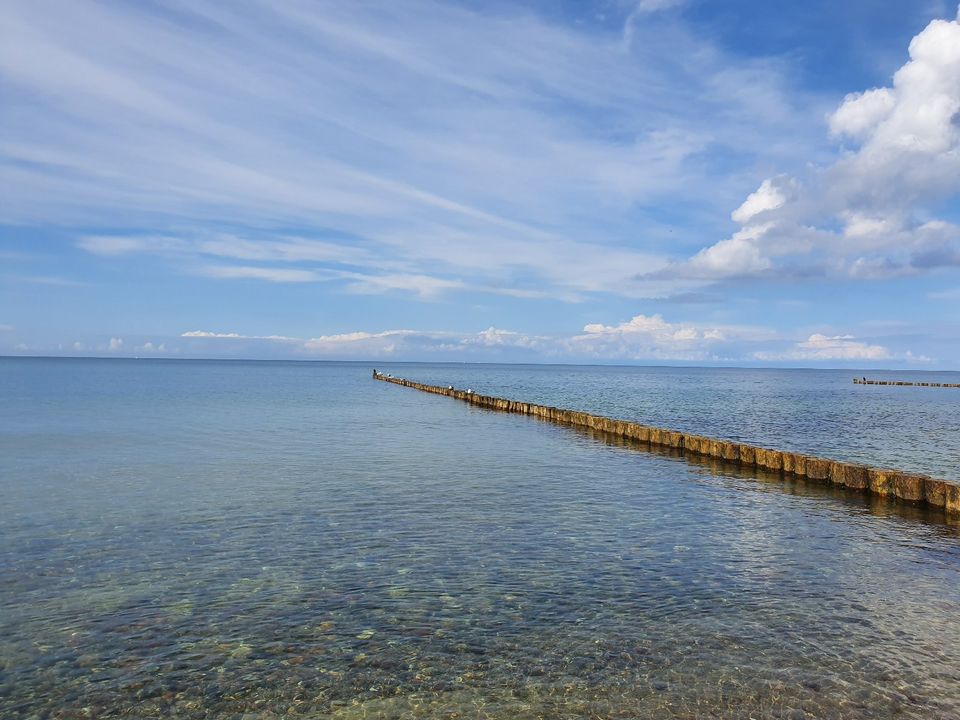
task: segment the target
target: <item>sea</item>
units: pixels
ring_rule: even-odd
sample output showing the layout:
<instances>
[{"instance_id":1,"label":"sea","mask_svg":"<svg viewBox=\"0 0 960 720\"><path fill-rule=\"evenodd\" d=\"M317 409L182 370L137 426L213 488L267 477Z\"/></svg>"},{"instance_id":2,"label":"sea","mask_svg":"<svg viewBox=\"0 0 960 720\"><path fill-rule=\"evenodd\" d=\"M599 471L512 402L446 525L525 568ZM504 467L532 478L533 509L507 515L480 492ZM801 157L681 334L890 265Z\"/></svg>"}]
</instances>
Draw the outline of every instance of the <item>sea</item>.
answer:
<instances>
[{"instance_id":1,"label":"sea","mask_svg":"<svg viewBox=\"0 0 960 720\"><path fill-rule=\"evenodd\" d=\"M850 718L960 718L960 524L936 510L638 446L527 417L500 413L371 379L373 371L775 448L960 479L960 389L853 385L853 376L958 383L958 373L706 368L19 358L0 358L0 718L25 718Z\"/></svg>"}]
</instances>

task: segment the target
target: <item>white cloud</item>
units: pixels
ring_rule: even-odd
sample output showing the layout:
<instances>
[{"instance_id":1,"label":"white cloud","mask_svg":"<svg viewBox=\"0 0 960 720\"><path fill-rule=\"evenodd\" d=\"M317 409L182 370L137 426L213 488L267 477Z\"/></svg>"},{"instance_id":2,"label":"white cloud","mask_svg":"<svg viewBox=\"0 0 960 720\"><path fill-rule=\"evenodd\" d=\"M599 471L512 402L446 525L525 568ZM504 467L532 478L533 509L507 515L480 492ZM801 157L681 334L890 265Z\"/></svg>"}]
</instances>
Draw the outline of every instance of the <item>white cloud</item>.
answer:
<instances>
[{"instance_id":1,"label":"white cloud","mask_svg":"<svg viewBox=\"0 0 960 720\"><path fill-rule=\"evenodd\" d=\"M391 330L375 333L361 331L319 336L311 338L298 338L280 335L248 335L232 332L218 332L199 330L183 332L179 337L190 340L222 343L226 341L239 348L279 344L295 353L323 357L349 357L360 358L390 355L403 346L408 338L420 338L428 340L433 344L447 341L452 335L448 333L435 333L406 330Z\"/></svg>"},{"instance_id":2,"label":"white cloud","mask_svg":"<svg viewBox=\"0 0 960 720\"><path fill-rule=\"evenodd\" d=\"M315 337L304 342L303 349L306 353L322 356L373 357L393 356L407 344L408 338L421 337L433 345L434 338L428 333L419 333L407 330L391 330L377 333L357 332Z\"/></svg>"},{"instance_id":3,"label":"white cloud","mask_svg":"<svg viewBox=\"0 0 960 720\"><path fill-rule=\"evenodd\" d=\"M197 253L244 260L279 262L313 262L359 264L368 264L376 261L375 255L366 249L339 242L298 237L282 236L276 239L256 240L230 235L219 235L211 238L201 238L195 241L194 248Z\"/></svg>"},{"instance_id":4,"label":"white cloud","mask_svg":"<svg viewBox=\"0 0 960 720\"><path fill-rule=\"evenodd\" d=\"M849 239L866 238L868 242L874 241L879 237L888 237L900 229L898 218L878 216L871 216L856 212L845 214L844 236Z\"/></svg>"},{"instance_id":5,"label":"white cloud","mask_svg":"<svg viewBox=\"0 0 960 720\"><path fill-rule=\"evenodd\" d=\"M58 276L46 275L7 275L3 279L9 279L15 282L22 283L59 287L83 287L86 283Z\"/></svg>"},{"instance_id":6,"label":"white cloud","mask_svg":"<svg viewBox=\"0 0 960 720\"><path fill-rule=\"evenodd\" d=\"M453 358L478 361L591 362L623 361L690 362L753 364L758 362L843 363L854 361L888 361L900 364L932 364L930 349L938 344L925 339L922 353L903 346L905 328L910 328L910 338L922 338L938 331L932 329L922 332L914 325L885 321L872 328L870 342L845 332L815 333L797 342L768 327L696 320L670 320L659 314L639 314L619 323L588 323L576 333L536 334L492 326L476 331L426 330L403 329L363 330L299 337L276 334L249 334L231 331L198 329L182 332L178 337L147 340L134 346L134 353L146 355L167 354L185 356L268 358L323 358L353 360L380 358L441 361ZM73 343L73 353L122 351L128 346L117 336L108 344Z\"/></svg>"},{"instance_id":7,"label":"white cloud","mask_svg":"<svg viewBox=\"0 0 960 720\"><path fill-rule=\"evenodd\" d=\"M640 314L619 325L588 324L584 327L583 334L562 340L560 344L572 354L601 358L678 360L715 360L724 357L735 343L762 341L776 336L771 330L765 328L723 325L701 325L690 323L669 323L659 314L649 316Z\"/></svg>"},{"instance_id":8,"label":"white cloud","mask_svg":"<svg viewBox=\"0 0 960 720\"><path fill-rule=\"evenodd\" d=\"M181 333L180 337L187 338L229 339L240 340L263 340L283 342L301 342L296 338L278 335L258 336L243 335L236 333L225 333L196 330Z\"/></svg>"},{"instance_id":9,"label":"white cloud","mask_svg":"<svg viewBox=\"0 0 960 720\"><path fill-rule=\"evenodd\" d=\"M761 248L757 242L772 228L772 224L745 227L730 238L719 242L701 251L689 260L685 274L713 279L757 274L769 269L772 265L771 261L762 253Z\"/></svg>"},{"instance_id":10,"label":"white cloud","mask_svg":"<svg viewBox=\"0 0 960 720\"><path fill-rule=\"evenodd\" d=\"M925 272L939 267L960 266L960 226L934 216L946 199L960 197L960 21L934 20L910 42L910 59L895 75L892 86L849 95L828 119L832 133L850 139L855 145L831 165L816 170L804 185L784 176L767 179L731 215L743 227L728 238L705 248L692 258L646 278L651 281L671 276L690 285L750 274L774 277L823 274L870 279Z\"/></svg>"},{"instance_id":11,"label":"white cloud","mask_svg":"<svg viewBox=\"0 0 960 720\"><path fill-rule=\"evenodd\" d=\"M748 196L741 206L734 210L730 218L741 224L745 224L759 214L769 210L774 210L783 206L788 198L788 189L793 183L787 177L765 179L757 190Z\"/></svg>"},{"instance_id":12,"label":"white cloud","mask_svg":"<svg viewBox=\"0 0 960 720\"><path fill-rule=\"evenodd\" d=\"M314 282L319 278L314 271L301 269L258 267L254 266L208 266L197 269L197 273L208 277L228 279L255 279L278 283L293 283Z\"/></svg>"},{"instance_id":13,"label":"white cloud","mask_svg":"<svg viewBox=\"0 0 960 720\"><path fill-rule=\"evenodd\" d=\"M890 360L893 356L886 347L859 342L851 335L828 336L818 333L810 335L807 340L797 343L791 350L781 353L759 352L754 354L755 359L774 361L794 360L801 361L858 360Z\"/></svg>"},{"instance_id":14,"label":"white cloud","mask_svg":"<svg viewBox=\"0 0 960 720\"><path fill-rule=\"evenodd\" d=\"M59 3L52 0L10 0L0 10L6 42L0 45L0 76L18 104L17 115L0 114L0 180L7 192L0 220L17 223L165 228L151 237L94 236L80 241L87 251L119 261L138 252L164 253L174 268L189 273L212 257L234 258L251 267L271 263L342 265L364 276L434 277L448 290L457 280L478 291L510 285L513 290L566 298L588 292L638 294L634 276L664 267L671 247L643 250L636 239L667 229L634 209L676 202L719 211L730 202L720 186L730 172L710 159L714 150L749 164L761 155L771 163L816 155L808 144L783 143L781 137L810 138L812 124L824 111L816 98L789 91L778 63L728 55L691 26L635 23L629 55L615 33L563 25L515 4L475 5L409 0L381 4L280 1L258 5L257 13L210 0L193 1L173 14L149 4ZM269 237L271 229L295 227L321 239L306 241ZM201 232L226 221L246 238L211 238ZM665 0L646 0L620 12L665 8ZM261 280L306 281L263 270ZM411 291L429 298L437 291L418 281ZM364 291L387 285L375 279L353 286ZM319 271L304 265L284 270Z\"/></svg>"},{"instance_id":15,"label":"white cloud","mask_svg":"<svg viewBox=\"0 0 960 720\"><path fill-rule=\"evenodd\" d=\"M15 326L11 324L0 324L0 332L9 332L14 330Z\"/></svg>"},{"instance_id":16,"label":"white cloud","mask_svg":"<svg viewBox=\"0 0 960 720\"><path fill-rule=\"evenodd\" d=\"M149 252L160 252L181 251L186 248L186 244L180 239L172 237L150 236L134 236L103 235L99 236L86 236L77 241L78 246L90 253L107 256L115 256Z\"/></svg>"},{"instance_id":17,"label":"white cloud","mask_svg":"<svg viewBox=\"0 0 960 720\"><path fill-rule=\"evenodd\" d=\"M193 331L182 333L181 338L215 342L232 341L236 343L247 341L270 344L281 343L304 355L351 358L443 356L453 354L471 356L476 354L507 353L506 357L532 357L542 359L673 359L677 360L718 359L737 343L769 340L776 334L764 328L723 325L699 325L687 323L669 323L658 315L649 316L639 315L620 325L587 324L582 334L571 336L532 335L493 327L474 333L419 331L404 329L375 332L360 331L300 339L281 336L247 336L236 333Z\"/></svg>"},{"instance_id":18,"label":"white cloud","mask_svg":"<svg viewBox=\"0 0 960 720\"><path fill-rule=\"evenodd\" d=\"M202 256L251 261L282 262L303 262L361 264L375 262L376 256L364 248L340 242L286 235L279 235L257 240L230 234L215 233L183 236L106 235L84 236L77 241L77 247L96 255L113 256L139 254L161 255L174 258Z\"/></svg>"},{"instance_id":19,"label":"white cloud","mask_svg":"<svg viewBox=\"0 0 960 720\"><path fill-rule=\"evenodd\" d=\"M623 39L624 45L628 50L632 49L638 30L638 26L646 16L686 5L687 0L640 0L634 4L623 25Z\"/></svg>"},{"instance_id":20,"label":"white cloud","mask_svg":"<svg viewBox=\"0 0 960 720\"><path fill-rule=\"evenodd\" d=\"M860 93L847 94L842 104L828 119L830 130L837 135L845 135L858 140L865 140L884 119L888 117L896 105L896 97L890 88L877 88Z\"/></svg>"},{"instance_id":21,"label":"white cloud","mask_svg":"<svg viewBox=\"0 0 960 720\"><path fill-rule=\"evenodd\" d=\"M189 331L181 333L181 337L209 338L232 339L250 339L250 336L244 336L237 333L221 333L197 330L195 331Z\"/></svg>"},{"instance_id":22,"label":"white cloud","mask_svg":"<svg viewBox=\"0 0 960 720\"><path fill-rule=\"evenodd\" d=\"M491 348L517 348L532 349L544 346L548 339L533 337L520 333L496 328L492 326L472 336L467 337L460 341L464 345L473 345Z\"/></svg>"},{"instance_id":23,"label":"white cloud","mask_svg":"<svg viewBox=\"0 0 960 720\"><path fill-rule=\"evenodd\" d=\"M375 294L395 290L408 291L425 298L435 297L444 291L463 288L465 283L457 280L448 280L425 275L415 274L364 275L355 273L341 273L339 277L352 278L347 287L349 292L361 294Z\"/></svg>"},{"instance_id":24,"label":"white cloud","mask_svg":"<svg viewBox=\"0 0 960 720\"><path fill-rule=\"evenodd\" d=\"M655 12L680 6L686 3L687 0L640 0L636 7L639 12Z\"/></svg>"}]
</instances>

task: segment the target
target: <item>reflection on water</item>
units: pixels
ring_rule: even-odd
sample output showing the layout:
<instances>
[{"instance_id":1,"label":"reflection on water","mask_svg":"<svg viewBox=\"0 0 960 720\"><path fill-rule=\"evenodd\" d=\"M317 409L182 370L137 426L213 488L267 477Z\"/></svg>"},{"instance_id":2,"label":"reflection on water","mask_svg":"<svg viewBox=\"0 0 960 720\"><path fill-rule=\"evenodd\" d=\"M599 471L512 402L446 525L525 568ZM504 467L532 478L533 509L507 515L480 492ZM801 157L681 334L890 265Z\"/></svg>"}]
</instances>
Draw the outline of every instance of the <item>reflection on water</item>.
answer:
<instances>
[{"instance_id":1,"label":"reflection on water","mask_svg":"<svg viewBox=\"0 0 960 720\"><path fill-rule=\"evenodd\" d=\"M790 483L716 463L696 463L601 436L496 413L372 382L364 365L21 363L0 378L0 476L4 482L0 523L0 717L602 717L957 717L960 703L960 531L917 508L891 505L815 484Z\"/></svg>"}]
</instances>

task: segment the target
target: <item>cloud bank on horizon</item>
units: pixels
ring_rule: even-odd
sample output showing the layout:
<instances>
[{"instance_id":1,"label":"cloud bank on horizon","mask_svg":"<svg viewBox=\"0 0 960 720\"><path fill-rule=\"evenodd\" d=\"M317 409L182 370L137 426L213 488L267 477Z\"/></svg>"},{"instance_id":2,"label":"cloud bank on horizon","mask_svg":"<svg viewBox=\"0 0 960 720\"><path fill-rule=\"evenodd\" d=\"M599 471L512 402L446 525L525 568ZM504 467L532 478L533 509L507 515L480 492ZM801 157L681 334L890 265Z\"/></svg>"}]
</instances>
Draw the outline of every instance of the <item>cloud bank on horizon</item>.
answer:
<instances>
[{"instance_id":1,"label":"cloud bank on horizon","mask_svg":"<svg viewBox=\"0 0 960 720\"><path fill-rule=\"evenodd\" d=\"M703 3L660 0L564 5L554 12L513 4L469 5L412 0L375 4L290 0L236 4L170 1L161 6L13 0L0 8L0 78L10 102L0 117L0 298L0 353L581 361L623 361L960 366L960 76L960 8L941 4L938 17L921 18L909 7L890 22L918 24L902 58L879 78L875 58L848 57L847 77L801 81L804 48L834 40L801 36L771 52L763 43L781 31L776 8L749 7L764 38L740 37ZM867 20L870 0L859 0L849 8L849 32ZM879 48L895 58L904 46Z\"/></svg>"}]
</instances>

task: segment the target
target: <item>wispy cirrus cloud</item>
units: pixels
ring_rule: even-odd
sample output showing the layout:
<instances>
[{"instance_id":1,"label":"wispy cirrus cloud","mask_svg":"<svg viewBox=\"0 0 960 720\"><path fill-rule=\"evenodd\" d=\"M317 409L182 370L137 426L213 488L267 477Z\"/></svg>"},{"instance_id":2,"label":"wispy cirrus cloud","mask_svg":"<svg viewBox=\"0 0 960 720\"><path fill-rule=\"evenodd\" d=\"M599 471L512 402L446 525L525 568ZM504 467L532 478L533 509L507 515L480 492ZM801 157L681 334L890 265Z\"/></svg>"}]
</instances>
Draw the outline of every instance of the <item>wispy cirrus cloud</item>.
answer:
<instances>
[{"instance_id":1,"label":"wispy cirrus cloud","mask_svg":"<svg viewBox=\"0 0 960 720\"><path fill-rule=\"evenodd\" d=\"M7 222L114 223L120 227L180 228L147 239L88 237L79 246L100 256L133 257L147 244L175 256L181 265L203 264L192 253L215 254L224 241L200 236L223 221L246 229L220 250L250 266L261 263L348 263L364 275L430 277L440 290L504 287L563 298L580 293L645 294L634 278L664 267L680 245L697 243L696 235L670 236L664 223L647 218L639 226L636 209L670 202L719 209L734 196L715 181L731 176L731 156L747 167L758 155L791 163L799 150L782 136L812 136L818 99L789 92L777 62L734 57L680 23L634 23L631 47L598 28L571 28L519 7L497 6L483 10L424 0L404 0L384 6L286 0L237 6L204 1L163 5L8 2L1 11L8 41L0 46L0 70L19 112L3 116L0 175L10 192L1 217ZM275 241L272 229L300 227L301 241ZM346 287L393 289L384 279ZM266 282L286 275L263 271Z\"/></svg>"},{"instance_id":2,"label":"wispy cirrus cloud","mask_svg":"<svg viewBox=\"0 0 960 720\"><path fill-rule=\"evenodd\" d=\"M265 340L275 342L300 342L297 338L278 335L257 336L245 335L233 332L216 332L210 331L196 330L183 332L179 337L188 338L223 339L234 340Z\"/></svg>"},{"instance_id":3,"label":"wispy cirrus cloud","mask_svg":"<svg viewBox=\"0 0 960 720\"><path fill-rule=\"evenodd\" d=\"M77 242L78 247L95 255L110 256L120 256L140 253L161 254L189 251L189 244L180 238L160 236L97 235L81 237Z\"/></svg>"},{"instance_id":4,"label":"wispy cirrus cloud","mask_svg":"<svg viewBox=\"0 0 960 720\"><path fill-rule=\"evenodd\" d=\"M17 312L2 318L17 325L3 340L38 348L50 298L78 300L60 306L87 348L106 347L111 335L128 339L122 351L163 344L169 353L216 344L260 343L299 356L314 335L322 347L393 348L394 356L536 357L546 359L721 361L793 354L858 353L886 347L892 362L905 358L913 338L878 335L866 326L871 312L909 320L899 293L928 312L919 352L946 357L957 336L948 292L923 286L925 274L959 265L957 21L937 20L913 38L909 60L883 88L848 71L825 91L797 79L811 68L797 53L763 58L703 20L717 15L702 4L628 0L554 9L542 3L457 3L405 0L384 4L254 0L240 5L201 0L142 3L11 0L0 4L0 71L5 111L0 114L0 256ZM203 325L257 336L256 309L273 304L286 317L284 338L137 337L134 307L159 315L151 328ZM191 316L192 302L207 303L212 284L224 302ZM853 288L841 314L826 289ZM449 332L383 330L387 327L464 326ZM57 280L77 277L99 291L84 294ZM806 306L782 304L787 283ZM332 312L348 293L349 321ZM700 303L702 313L682 316L681 303ZM314 327L319 307L327 326Z\"/></svg>"},{"instance_id":5,"label":"wispy cirrus cloud","mask_svg":"<svg viewBox=\"0 0 960 720\"><path fill-rule=\"evenodd\" d=\"M298 283L313 282L317 280L317 274L309 270L289 268L274 268L258 266L247 266L222 265L197 268L196 273L210 277L233 279L252 279L263 280L276 283Z\"/></svg>"}]
</instances>

